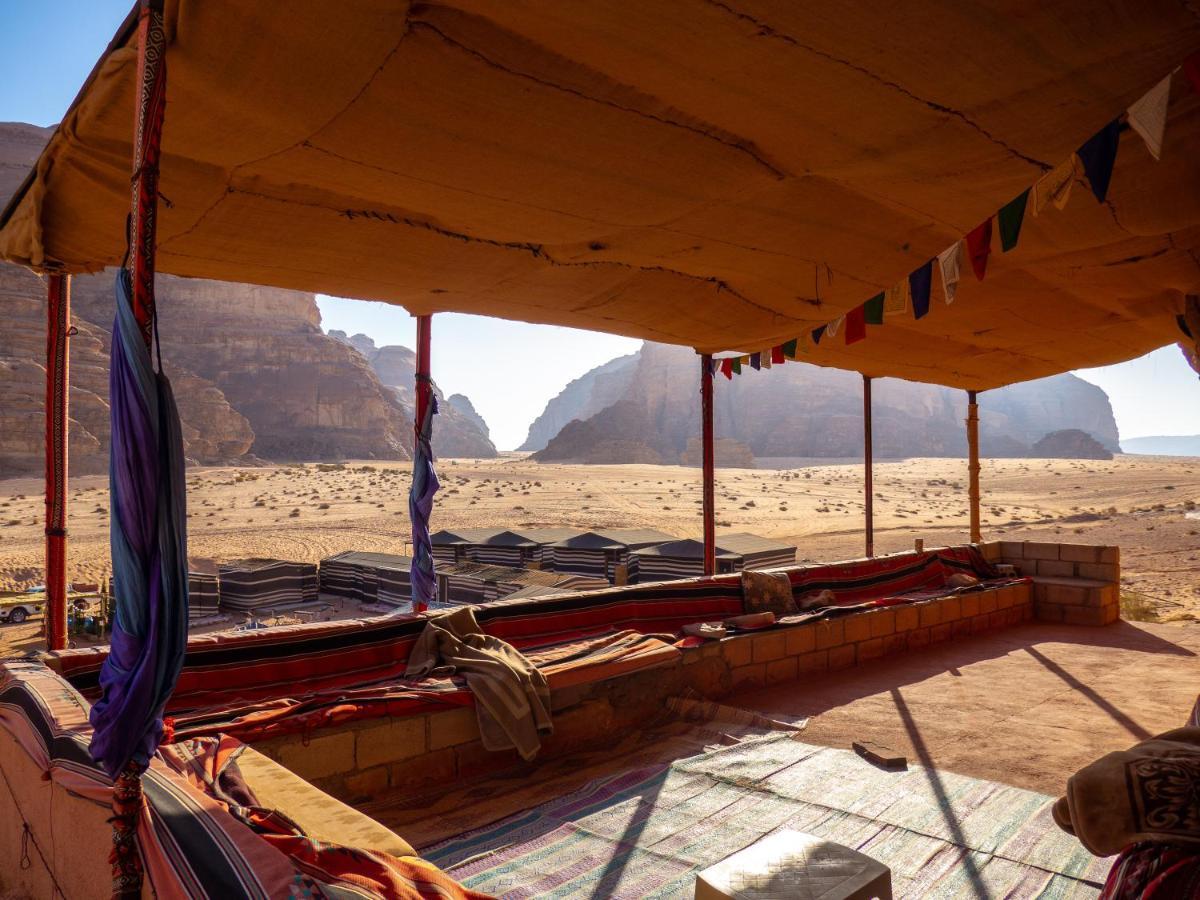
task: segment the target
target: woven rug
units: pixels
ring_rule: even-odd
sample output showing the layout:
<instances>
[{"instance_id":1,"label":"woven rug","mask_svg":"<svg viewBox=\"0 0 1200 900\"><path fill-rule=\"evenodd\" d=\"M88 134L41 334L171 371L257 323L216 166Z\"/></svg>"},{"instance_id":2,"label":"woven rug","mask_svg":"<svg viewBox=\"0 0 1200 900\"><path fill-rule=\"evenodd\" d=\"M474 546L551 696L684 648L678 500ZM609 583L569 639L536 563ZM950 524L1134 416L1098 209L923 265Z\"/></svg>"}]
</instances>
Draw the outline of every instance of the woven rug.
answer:
<instances>
[{"instance_id":1,"label":"woven rug","mask_svg":"<svg viewBox=\"0 0 1200 900\"><path fill-rule=\"evenodd\" d=\"M758 737L666 764L646 765L594 780L579 790L498 823L426 849L422 854L472 888L504 897L691 897L696 873L779 829L795 828L857 849L891 867L895 897L1075 898L1096 896L1111 861L1096 859L1052 823L1047 795L954 774L916 767L898 773L877 769L851 752L811 745L785 733Z\"/></svg>"}]
</instances>

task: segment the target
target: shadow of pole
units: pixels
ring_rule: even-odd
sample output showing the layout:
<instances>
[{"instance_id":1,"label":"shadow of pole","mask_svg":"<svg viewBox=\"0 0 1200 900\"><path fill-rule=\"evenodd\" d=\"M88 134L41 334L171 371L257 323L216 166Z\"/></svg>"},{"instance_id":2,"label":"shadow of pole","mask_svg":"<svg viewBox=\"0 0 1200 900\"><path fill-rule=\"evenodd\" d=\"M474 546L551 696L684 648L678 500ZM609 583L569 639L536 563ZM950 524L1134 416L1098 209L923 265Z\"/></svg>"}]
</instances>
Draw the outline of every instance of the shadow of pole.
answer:
<instances>
[{"instance_id":1,"label":"shadow of pole","mask_svg":"<svg viewBox=\"0 0 1200 900\"><path fill-rule=\"evenodd\" d=\"M963 849L962 865L971 884L975 897L986 898L990 896L981 876L978 865L971 855L972 851L959 822L954 813L948 794L917 725L906 703L898 689L892 688L890 693L924 773L936 797L940 812L950 831L954 843Z\"/></svg>"},{"instance_id":2,"label":"shadow of pole","mask_svg":"<svg viewBox=\"0 0 1200 900\"><path fill-rule=\"evenodd\" d=\"M1137 723L1133 718L1100 695L1097 691L1085 684L1033 647L1024 647L1025 651L1045 668L1060 678L1073 690L1081 694L1102 710L1138 740L1146 740L1152 737L1151 733Z\"/></svg>"}]
</instances>

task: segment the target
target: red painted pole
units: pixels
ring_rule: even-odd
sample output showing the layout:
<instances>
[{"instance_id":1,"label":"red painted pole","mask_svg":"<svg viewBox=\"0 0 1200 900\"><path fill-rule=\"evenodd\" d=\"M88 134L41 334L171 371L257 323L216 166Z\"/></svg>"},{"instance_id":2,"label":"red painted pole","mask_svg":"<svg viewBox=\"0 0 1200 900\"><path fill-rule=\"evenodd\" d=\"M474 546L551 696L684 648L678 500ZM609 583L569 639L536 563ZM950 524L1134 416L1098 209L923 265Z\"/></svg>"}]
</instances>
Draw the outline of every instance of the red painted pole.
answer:
<instances>
[{"instance_id":1,"label":"red painted pole","mask_svg":"<svg viewBox=\"0 0 1200 900\"><path fill-rule=\"evenodd\" d=\"M872 378L864 374L863 381L864 424L864 468L865 556L874 557L873 510L873 445L872 422Z\"/></svg>"},{"instance_id":2,"label":"red painted pole","mask_svg":"<svg viewBox=\"0 0 1200 900\"><path fill-rule=\"evenodd\" d=\"M714 488L715 474L712 356L704 353L701 357L702 474L703 488L702 501L704 556L704 574L712 576L716 573L715 551L715 493Z\"/></svg>"},{"instance_id":3,"label":"red painted pole","mask_svg":"<svg viewBox=\"0 0 1200 900\"><path fill-rule=\"evenodd\" d=\"M67 592L66 567L69 388L69 358L68 343L71 329L70 275L51 274L48 281L45 417L45 479L46 501L45 528L45 573L47 645L49 650L61 650L67 647Z\"/></svg>"},{"instance_id":4,"label":"red painted pole","mask_svg":"<svg viewBox=\"0 0 1200 900\"><path fill-rule=\"evenodd\" d=\"M154 288L159 169L166 90L166 36L163 13L163 0L141 0L137 33L138 55L131 191L131 210L128 263L132 285L132 308L147 347L152 349L155 317L155 295ZM140 766L131 760L116 779L112 799L114 852L111 856L112 897L128 900L141 897L143 889L142 859L136 849L136 830L143 804Z\"/></svg>"},{"instance_id":5,"label":"red painted pole","mask_svg":"<svg viewBox=\"0 0 1200 900\"><path fill-rule=\"evenodd\" d=\"M138 72L133 153L132 202L129 267L132 279L132 307L147 346L152 344L155 303L154 286L158 187L162 126L165 109L166 79L165 55L166 41L161 0L142 0L138 29Z\"/></svg>"},{"instance_id":6,"label":"red painted pole","mask_svg":"<svg viewBox=\"0 0 1200 900\"><path fill-rule=\"evenodd\" d=\"M974 543L981 542L980 485L979 431L977 391L968 391L967 429L968 447L969 506L970 540Z\"/></svg>"}]
</instances>

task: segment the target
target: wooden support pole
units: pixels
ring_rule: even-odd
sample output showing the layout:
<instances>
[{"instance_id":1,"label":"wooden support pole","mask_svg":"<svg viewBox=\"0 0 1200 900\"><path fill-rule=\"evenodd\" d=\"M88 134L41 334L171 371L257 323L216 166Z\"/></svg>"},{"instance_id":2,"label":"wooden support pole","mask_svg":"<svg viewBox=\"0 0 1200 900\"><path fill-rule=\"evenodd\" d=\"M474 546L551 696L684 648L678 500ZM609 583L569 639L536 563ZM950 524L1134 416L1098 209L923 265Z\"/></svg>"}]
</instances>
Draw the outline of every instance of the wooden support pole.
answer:
<instances>
[{"instance_id":1,"label":"wooden support pole","mask_svg":"<svg viewBox=\"0 0 1200 900\"><path fill-rule=\"evenodd\" d=\"M865 531L865 556L874 557L873 500L873 446L872 423L872 378L864 374L863 381L864 428L864 499Z\"/></svg>"},{"instance_id":2,"label":"wooden support pole","mask_svg":"<svg viewBox=\"0 0 1200 900\"><path fill-rule=\"evenodd\" d=\"M979 429L977 391L968 391L967 425L968 454L970 537L971 542L976 543L981 541L980 493Z\"/></svg>"},{"instance_id":3,"label":"wooden support pole","mask_svg":"<svg viewBox=\"0 0 1200 900\"><path fill-rule=\"evenodd\" d=\"M703 488L702 501L704 557L703 563L705 575L714 575L716 571L715 518L715 469L712 356L704 353L700 358L701 368L702 479Z\"/></svg>"},{"instance_id":4,"label":"wooden support pole","mask_svg":"<svg viewBox=\"0 0 1200 900\"><path fill-rule=\"evenodd\" d=\"M45 416L45 560L46 634L48 650L61 650L67 648L67 591L66 570L69 386L69 338L71 334L70 275L52 274L48 279Z\"/></svg>"}]
</instances>

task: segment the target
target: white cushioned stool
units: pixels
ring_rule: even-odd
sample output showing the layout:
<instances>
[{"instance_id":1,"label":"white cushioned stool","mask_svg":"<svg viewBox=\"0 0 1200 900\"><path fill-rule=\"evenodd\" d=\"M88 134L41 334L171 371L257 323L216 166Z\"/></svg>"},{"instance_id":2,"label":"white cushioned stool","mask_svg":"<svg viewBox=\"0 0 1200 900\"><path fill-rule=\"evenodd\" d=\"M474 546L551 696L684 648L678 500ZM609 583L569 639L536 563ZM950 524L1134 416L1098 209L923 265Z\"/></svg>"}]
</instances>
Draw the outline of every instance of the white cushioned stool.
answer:
<instances>
[{"instance_id":1,"label":"white cushioned stool","mask_svg":"<svg viewBox=\"0 0 1200 900\"><path fill-rule=\"evenodd\" d=\"M789 830L770 835L700 873L697 877L695 892L696 900L792 898L807 900L892 900L890 869L869 857L850 848L803 833Z\"/></svg>"}]
</instances>

